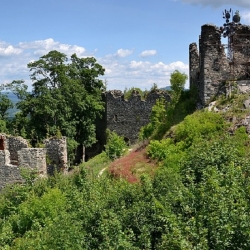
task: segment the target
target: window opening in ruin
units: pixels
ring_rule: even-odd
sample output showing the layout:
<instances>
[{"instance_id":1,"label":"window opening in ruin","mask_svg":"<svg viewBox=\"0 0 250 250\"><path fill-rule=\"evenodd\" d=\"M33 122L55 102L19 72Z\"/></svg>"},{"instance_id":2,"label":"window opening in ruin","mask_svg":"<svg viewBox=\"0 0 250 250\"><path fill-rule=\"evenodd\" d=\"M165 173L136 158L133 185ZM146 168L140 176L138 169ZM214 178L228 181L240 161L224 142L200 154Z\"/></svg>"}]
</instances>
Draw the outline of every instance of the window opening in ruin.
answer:
<instances>
[{"instance_id":1,"label":"window opening in ruin","mask_svg":"<svg viewBox=\"0 0 250 250\"><path fill-rule=\"evenodd\" d=\"M4 150L4 139L2 138L0 138L0 150Z\"/></svg>"}]
</instances>

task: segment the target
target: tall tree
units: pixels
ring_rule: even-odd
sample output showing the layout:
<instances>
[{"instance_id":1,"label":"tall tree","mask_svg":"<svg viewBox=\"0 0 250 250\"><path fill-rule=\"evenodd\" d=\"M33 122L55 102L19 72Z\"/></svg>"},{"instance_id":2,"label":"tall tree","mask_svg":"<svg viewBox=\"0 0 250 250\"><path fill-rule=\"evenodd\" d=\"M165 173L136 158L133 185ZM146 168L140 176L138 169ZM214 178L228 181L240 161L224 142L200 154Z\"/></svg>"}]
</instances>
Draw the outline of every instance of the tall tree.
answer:
<instances>
[{"instance_id":1,"label":"tall tree","mask_svg":"<svg viewBox=\"0 0 250 250\"><path fill-rule=\"evenodd\" d=\"M28 129L29 135L35 137L40 140L47 136L56 135L60 130L60 133L87 147L93 144L96 140L95 133L95 120L100 115L104 109L104 105L101 94L105 87L102 81L98 77L104 74L104 69L101 65L97 63L95 58L79 58L75 53L69 58L63 53L56 51L51 51L38 60L27 64L31 72L32 88L32 92L27 92L27 88L22 81L16 81L12 83L12 88L16 93L20 95L21 101L17 104L23 117L28 117Z\"/></svg>"},{"instance_id":2,"label":"tall tree","mask_svg":"<svg viewBox=\"0 0 250 250\"><path fill-rule=\"evenodd\" d=\"M188 78L188 76L184 73L178 72L180 71L176 70L169 76L171 77L170 80L171 88L173 91L173 95L174 93L172 100L174 102L178 102L180 96L182 91L184 90L185 83Z\"/></svg>"},{"instance_id":3,"label":"tall tree","mask_svg":"<svg viewBox=\"0 0 250 250\"><path fill-rule=\"evenodd\" d=\"M8 115L8 110L14 107L13 102L9 99L8 94L8 92L6 92L6 87L3 83L1 86L0 84L0 119L5 120L6 120L6 119Z\"/></svg>"},{"instance_id":4,"label":"tall tree","mask_svg":"<svg viewBox=\"0 0 250 250\"><path fill-rule=\"evenodd\" d=\"M7 118L8 114L8 110L14 107L14 106L11 100L9 99L7 94L4 94L0 92L0 119L6 120L5 119Z\"/></svg>"}]
</instances>

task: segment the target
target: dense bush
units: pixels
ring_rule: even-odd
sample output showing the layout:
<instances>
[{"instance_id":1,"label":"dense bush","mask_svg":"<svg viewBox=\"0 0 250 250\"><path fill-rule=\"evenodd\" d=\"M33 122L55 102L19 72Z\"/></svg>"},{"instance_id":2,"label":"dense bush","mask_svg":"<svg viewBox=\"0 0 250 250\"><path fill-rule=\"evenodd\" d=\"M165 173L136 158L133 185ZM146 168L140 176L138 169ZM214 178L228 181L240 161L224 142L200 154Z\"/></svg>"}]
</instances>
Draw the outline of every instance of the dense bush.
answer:
<instances>
[{"instance_id":1,"label":"dense bush","mask_svg":"<svg viewBox=\"0 0 250 250\"><path fill-rule=\"evenodd\" d=\"M125 141L123 137L121 136L120 136L114 132L109 130L107 130L106 133L107 142L105 146L105 151L107 155L110 159L115 159L120 157L125 153L128 146L127 146Z\"/></svg>"},{"instance_id":2,"label":"dense bush","mask_svg":"<svg viewBox=\"0 0 250 250\"><path fill-rule=\"evenodd\" d=\"M0 248L5 250L22 249L68 249L130 249L134 250L147 249L174 249L234 250L239 249L248 250L250 245L250 224L249 220L250 208L250 177L249 138L244 127L240 127L233 133L228 134L228 126L219 114L204 112L199 111L188 117L181 123L171 129L164 139L151 141L147 150L149 156L159 162L159 167L154 177L142 175L139 184L131 184L121 179L117 180L110 177L92 178L88 173L87 167L94 167L97 162L84 164L71 175L64 175L56 174L52 177L35 181L29 181L24 185L9 186L0 192ZM112 134L109 144L110 155L117 157L123 151L124 141L115 134ZM104 153L97 158L106 164L108 160Z\"/></svg>"}]
</instances>

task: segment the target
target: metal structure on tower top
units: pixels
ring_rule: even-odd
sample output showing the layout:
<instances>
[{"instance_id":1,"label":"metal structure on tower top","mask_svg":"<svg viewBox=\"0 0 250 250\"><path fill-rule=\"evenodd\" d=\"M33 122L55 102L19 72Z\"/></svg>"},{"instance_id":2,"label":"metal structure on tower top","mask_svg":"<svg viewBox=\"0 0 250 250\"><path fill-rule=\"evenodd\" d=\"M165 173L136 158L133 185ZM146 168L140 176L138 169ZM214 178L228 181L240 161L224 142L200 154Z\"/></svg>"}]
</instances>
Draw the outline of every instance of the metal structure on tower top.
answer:
<instances>
[{"instance_id":1,"label":"metal structure on tower top","mask_svg":"<svg viewBox=\"0 0 250 250\"><path fill-rule=\"evenodd\" d=\"M238 9L233 15L233 12L231 8L230 7L230 10L225 10L223 13L223 17L225 20L225 22L221 28L220 26L220 29L224 38L228 37L227 52L228 59L231 61L233 61L233 41L234 29L237 24L240 24L240 15ZM231 18L231 13L232 15L232 20L230 20Z\"/></svg>"}]
</instances>

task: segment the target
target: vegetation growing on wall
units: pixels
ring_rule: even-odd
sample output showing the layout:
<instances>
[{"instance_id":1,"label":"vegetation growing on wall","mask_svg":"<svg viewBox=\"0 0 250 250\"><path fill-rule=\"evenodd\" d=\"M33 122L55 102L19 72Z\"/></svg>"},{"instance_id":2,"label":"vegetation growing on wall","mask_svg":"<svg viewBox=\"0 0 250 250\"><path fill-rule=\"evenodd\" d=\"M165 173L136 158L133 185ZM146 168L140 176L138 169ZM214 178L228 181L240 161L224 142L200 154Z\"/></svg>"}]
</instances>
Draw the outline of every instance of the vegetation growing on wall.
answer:
<instances>
[{"instance_id":1,"label":"vegetation growing on wall","mask_svg":"<svg viewBox=\"0 0 250 250\"><path fill-rule=\"evenodd\" d=\"M167 102L164 98L158 99L152 110L150 119L150 123L145 126L141 128L139 136L141 140L150 139L148 138L155 139L160 139L166 132L170 127L179 122L187 115L194 111L195 109L197 97L196 90L192 89L188 91L184 91L184 88L187 77L187 75L176 70L171 75L170 81L172 90L169 92L171 96L171 102Z\"/></svg>"}]
</instances>

